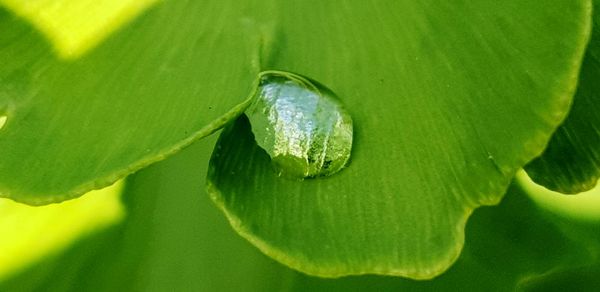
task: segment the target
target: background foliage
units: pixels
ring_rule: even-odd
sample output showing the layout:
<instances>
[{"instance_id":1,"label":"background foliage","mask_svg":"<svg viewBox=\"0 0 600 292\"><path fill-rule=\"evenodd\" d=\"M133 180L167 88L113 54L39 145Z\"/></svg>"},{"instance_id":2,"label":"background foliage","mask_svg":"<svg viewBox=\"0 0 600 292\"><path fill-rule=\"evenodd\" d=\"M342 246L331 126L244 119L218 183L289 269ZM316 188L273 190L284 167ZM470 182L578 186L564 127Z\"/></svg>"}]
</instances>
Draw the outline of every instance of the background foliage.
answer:
<instances>
[{"instance_id":1,"label":"background foliage","mask_svg":"<svg viewBox=\"0 0 600 292\"><path fill-rule=\"evenodd\" d=\"M258 72L269 68L301 73L327 85L340 96L354 117L356 134L351 165L339 174L326 179L291 182L274 177L267 158L256 145L243 117L223 131L207 170L207 162L216 138L206 139L170 159L143 170L131 177L124 196L129 217L120 225L82 240L66 253L46 259L43 264L1 285L10 290L75 290L79 288L157 290L171 287L256 290L348 289L364 287L427 289L455 287L511 289L537 289L574 280L593 285L592 277L574 277L584 270L594 274L598 251L597 224L551 215L536 208L515 185L510 188L502 206L478 211L467 227L467 244L462 253L466 220L476 207L499 203L517 169L541 152L552 133L568 112L589 33L591 2L556 0L550 5L517 1L457 1L434 5L428 1L383 1L376 3L304 1L269 1L165 1L154 6L133 22L130 18L146 9L151 1L139 7L97 9L106 20L87 32L82 12L65 12L65 23L54 23L38 15L48 7L23 7L11 0L2 2L13 11L0 10L0 59L7 63L0 68L0 115L7 117L0 129L0 195L31 204L45 204L73 198L162 160L235 119L245 109L256 86ZM596 59L594 37L586 56L573 112L541 160L568 167L552 147L570 147L582 157L571 159L583 167L575 171L568 169L555 179L569 188L595 179L595 122L588 128L579 127L593 109ZM225 213L233 227L265 253L294 268L320 276L378 273L430 279L457 263L443 276L428 282L372 276L327 280L302 275L265 258L229 232L222 218L206 200L203 181L207 171L210 196ZM65 35L58 26L82 23L80 32ZM533 164L527 168L538 181L549 174L534 175L550 168ZM569 251L549 255L540 251ZM34 28L14 13L33 23Z\"/></svg>"}]
</instances>

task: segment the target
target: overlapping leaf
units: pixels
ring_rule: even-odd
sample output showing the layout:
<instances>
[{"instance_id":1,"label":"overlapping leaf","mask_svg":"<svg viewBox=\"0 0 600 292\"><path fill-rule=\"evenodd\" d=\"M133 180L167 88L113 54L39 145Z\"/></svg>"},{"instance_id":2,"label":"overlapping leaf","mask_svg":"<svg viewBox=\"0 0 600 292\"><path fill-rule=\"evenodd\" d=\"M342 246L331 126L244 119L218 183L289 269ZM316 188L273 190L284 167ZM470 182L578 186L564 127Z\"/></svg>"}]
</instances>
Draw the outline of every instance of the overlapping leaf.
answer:
<instances>
[{"instance_id":1,"label":"overlapping leaf","mask_svg":"<svg viewBox=\"0 0 600 292\"><path fill-rule=\"evenodd\" d=\"M600 12L595 8L593 31L582 66L578 88L569 116L553 136L547 148L542 155L527 165L526 169L529 174L536 182L545 186L550 189L569 194L582 192L593 188L600 177L600 117L598 113L600 109ZM600 1L594 1L595 6L600 6Z\"/></svg>"},{"instance_id":2,"label":"overlapping leaf","mask_svg":"<svg viewBox=\"0 0 600 292\"><path fill-rule=\"evenodd\" d=\"M277 177L267 154L255 144L247 120L243 118L224 131L215 149L209 172L209 192L228 216L234 228L269 256L308 274L333 277L351 274L377 273L430 279L446 270L459 255L463 242L465 221L474 208L499 201L515 171L542 151L551 134L566 115L574 89L587 36L589 2L553 1L552 5L520 1L452 1L443 3L427 1L383 1L375 3L299 1L289 3L280 25L284 37L273 43L275 55L265 63L270 68L299 73L319 81L334 91L346 105L353 117L355 128L354 148L349 166L331 178L297 181Z\"/></svg>"},{"instance_id":3,"label":"overlapping leaf","mask_svg":"<svg viewBox=\"0 0 600 292\"><path fill-rule=\"evenodd\" d=\"M262 34L257 19L264 13L271 13L267 4L256 7L250 1L165 1L151 9L143 16L83 57L73 61L60 60L41 36L24 22L5 11L0 12L0 114L8 117L0 133L0 195L31 204L42 204L64 200L108 184L175 151L218 128L238 112L252 90L258 71L259 50Z\"/></svg>"}]
</instances>

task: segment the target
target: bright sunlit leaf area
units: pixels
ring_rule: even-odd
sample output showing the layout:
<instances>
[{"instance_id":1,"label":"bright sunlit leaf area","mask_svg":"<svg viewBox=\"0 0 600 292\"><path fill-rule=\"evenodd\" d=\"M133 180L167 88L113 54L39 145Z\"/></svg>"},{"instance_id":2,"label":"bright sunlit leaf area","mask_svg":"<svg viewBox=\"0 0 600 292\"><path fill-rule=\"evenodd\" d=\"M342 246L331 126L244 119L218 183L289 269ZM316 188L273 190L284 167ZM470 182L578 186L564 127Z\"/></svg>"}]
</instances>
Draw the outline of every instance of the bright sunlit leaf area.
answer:
<instances>
[{"instance_id":1,"label":"bright sunlit leaf area","mask_svg":"<svg viewBox=\"0 0 600 292\"><path fill-rule=\"evenodd\" d=\"M557 192L552 191L532 181L525 171L520 171L517 175L517 180L527 193L536 203L552 212L573 218L592 221L600 221L600 185L590 190L574 195L567 195Z\"/></svg>"},{"instance_id":2,"label":"bright sunlit leaf area","mask_svg":"<svg viewBox=\"0 0 600 292\"><path fill-rule=\"evenodd\" d=\"M87 234L117 223L125 218L125 210L119 199L125 182L120 181L111 186L100 190L90 192L84 197L62 203L36 207L29 206L6 199L0 199L0 281L13 274L48 256L59 252L67 247L74 241Z\"/></svg>"}]
</instances>

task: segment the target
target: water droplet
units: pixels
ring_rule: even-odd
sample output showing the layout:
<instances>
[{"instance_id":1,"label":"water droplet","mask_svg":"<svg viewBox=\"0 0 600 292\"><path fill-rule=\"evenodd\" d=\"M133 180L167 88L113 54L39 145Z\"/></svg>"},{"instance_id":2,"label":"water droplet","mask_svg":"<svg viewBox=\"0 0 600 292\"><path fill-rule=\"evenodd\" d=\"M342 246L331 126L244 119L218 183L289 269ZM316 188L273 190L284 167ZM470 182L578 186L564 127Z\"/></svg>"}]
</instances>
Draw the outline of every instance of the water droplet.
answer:
<instances>
[{"instance_id":1,"label":"water droplet","mask_svg":"<svg viewBox=\"0 0 600 292\"><path fill-rule=\"evenodd\" d=\"M269 154L280 175L289 177L300 178L324 176L335 174L345 166L349 159L351 151L353 135L352 119L348 113L332 91L321 85L304 77L292 73L275 71L268 71L261 74L260 84L253 102L246 112L250 122L257 144Z\"/></svg>"},{"instance_id":2,"label":"water droplet","mask_svg":"<svg viewBox=\"0 0 600 292\"><path fill-rule=\"evenodd\" d=\"M5 115L0 115L0 131L3 128L7 121L7 116Z\"/></svg>"}]
</instances>

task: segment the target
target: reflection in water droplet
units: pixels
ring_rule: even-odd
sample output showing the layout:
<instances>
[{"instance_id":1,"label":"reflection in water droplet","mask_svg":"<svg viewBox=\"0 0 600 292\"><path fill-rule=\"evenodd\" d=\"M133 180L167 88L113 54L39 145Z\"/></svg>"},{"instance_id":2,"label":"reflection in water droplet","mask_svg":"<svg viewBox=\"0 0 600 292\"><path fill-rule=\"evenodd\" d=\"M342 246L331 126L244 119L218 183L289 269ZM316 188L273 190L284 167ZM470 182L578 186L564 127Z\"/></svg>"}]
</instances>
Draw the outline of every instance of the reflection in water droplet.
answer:
<instances>
[{"instance_id":1,"label":"reflection in water droplet","mask_svg":"<svg viewBox=\"0 0 600 292\"><path fill-rule=\"evenodd\" d=\"M331 91L323 86L295 74L284 72L269 71L262 74L259 87L253 102L246 112L249 119L258 145L264 149L271 157L280 174L285 176L299 178L323 176L331 175L341 170L349 160L352 144L353 132L352 119L340 102Z\"/></svg>"},{"instance_id":2,"label":"reflection in water droplet","mask_svg":"<svg viewBox=\"0 0 600 292\"><path fill-rule=\"evenodd\" d=\"M2 129L6 123L7 119L7 116L3 115L0 115L0 129Z\"/></svg>"}]
</instances>

